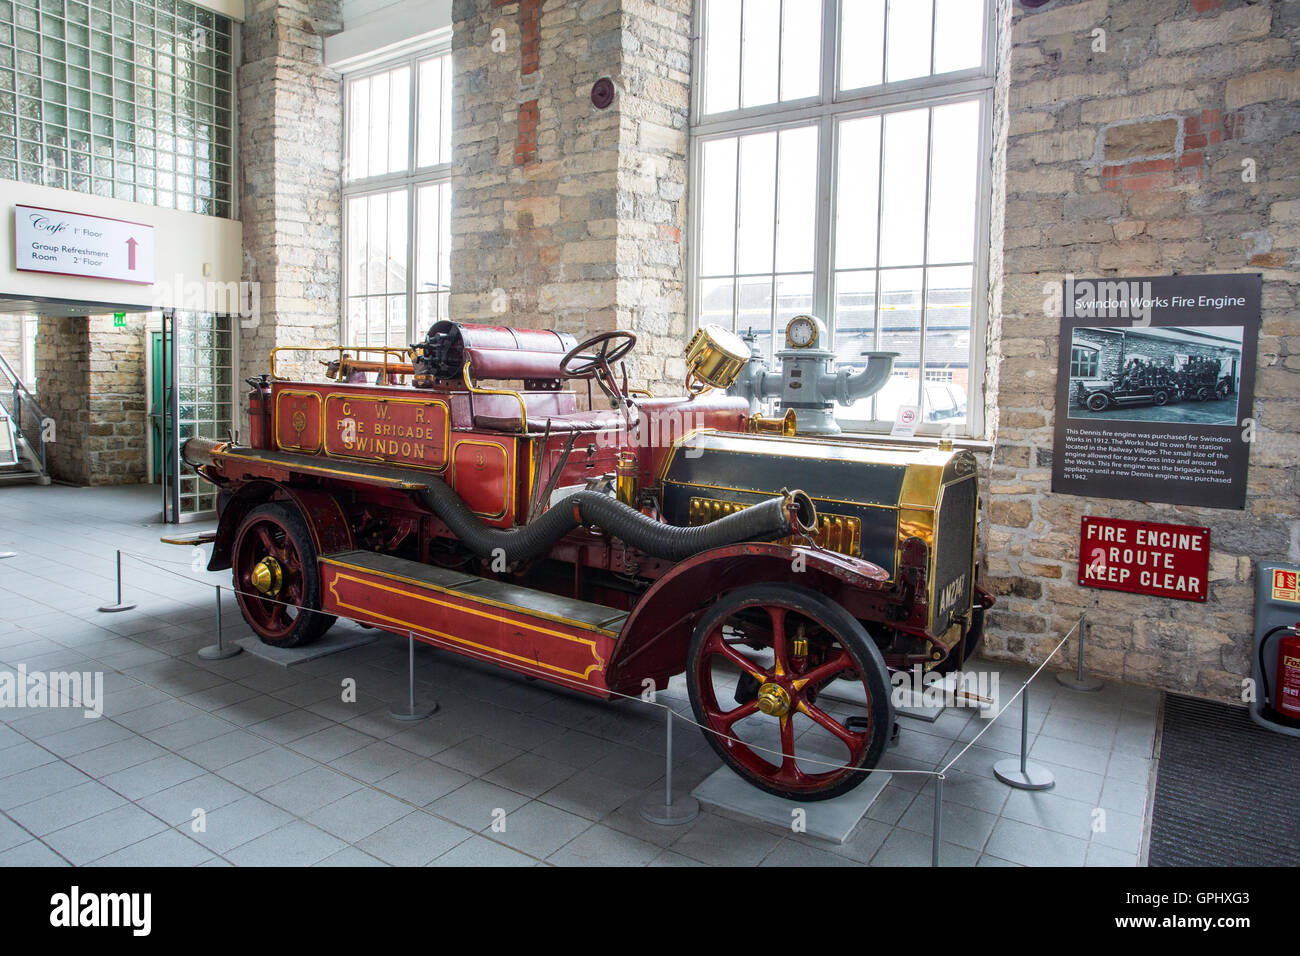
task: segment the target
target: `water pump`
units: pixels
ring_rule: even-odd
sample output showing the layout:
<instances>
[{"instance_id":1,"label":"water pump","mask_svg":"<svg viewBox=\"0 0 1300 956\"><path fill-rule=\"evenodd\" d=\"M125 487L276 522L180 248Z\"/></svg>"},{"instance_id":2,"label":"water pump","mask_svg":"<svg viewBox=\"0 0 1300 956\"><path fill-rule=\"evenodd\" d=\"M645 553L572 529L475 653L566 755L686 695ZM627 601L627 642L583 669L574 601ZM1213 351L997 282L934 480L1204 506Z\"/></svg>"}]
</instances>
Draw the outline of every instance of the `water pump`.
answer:
<instances>
[{"instance_id":1,"label":"water pump","mask_svg":"<svg viewBox=\"0 0 1300 956\"><path fill-rule=\"evenodd\" d=\"M796 433L806 435L839 435L841 430L834 417L834 404L847 405L878 392L889 381L898 352L866 351L859 354L866 359L866 367L856 371L851 367L833 368L834 352L826 326L820 319L810 315L798 315L791 319L785 330L785 348L775 353L780 362L779 370L770 369L754 342L756 338L752 332L744 337L751 349L751 359L728 389L728 394L742 396L749 401L752 415L760 413L765 399L779 398L779 412L796 411Z\"/></svg>"}]
</instances>

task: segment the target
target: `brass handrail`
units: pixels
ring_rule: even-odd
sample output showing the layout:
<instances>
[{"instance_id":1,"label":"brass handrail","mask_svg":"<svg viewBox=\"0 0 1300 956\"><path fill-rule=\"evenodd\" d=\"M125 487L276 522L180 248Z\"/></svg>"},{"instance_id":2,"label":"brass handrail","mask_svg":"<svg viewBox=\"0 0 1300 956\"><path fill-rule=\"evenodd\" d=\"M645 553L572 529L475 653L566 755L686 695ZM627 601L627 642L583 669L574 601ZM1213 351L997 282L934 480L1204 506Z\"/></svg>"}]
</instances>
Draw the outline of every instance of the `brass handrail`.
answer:
<instances>
[{"instance_id":1,"label":"brass handrail","mask_svg":"<svg viewBox=\"0 0 1300 956\"><path fill-rule=\"evenodd\" d=\"M518 403L520 407L520 430L526 432L528 417L526 404L523 397L517 391L505 389L489 389L476 385L471 378L471 364L467 360L463 366L462 377L467 390L472 394L500 395L513 397ZM471 415L473 413L472 398L471 399Z\"/></svg>"},{"instance_id":2,"label":"brass handrail","mask_svg":"<svg viewBox=\"0 0 1300 956\"><path fill-rule=\"evenodd\" d=\"M336 353L341 364L349 352L357 353L357 358L362 353L372 354L377 353L384 355L383 372L386 381L389 371L389 356L397 356L405 360L402 364L409 364L411 355L409 348L358 346L345 346L340 344L333 346L284 346L272 348L270 355L270 374L273 379L283 380L276 372L276 358L278 353L286 351L301 352L327 352ZM410 372L393 369L399 374L410 374Z\"/></svg>"}]
</instances>

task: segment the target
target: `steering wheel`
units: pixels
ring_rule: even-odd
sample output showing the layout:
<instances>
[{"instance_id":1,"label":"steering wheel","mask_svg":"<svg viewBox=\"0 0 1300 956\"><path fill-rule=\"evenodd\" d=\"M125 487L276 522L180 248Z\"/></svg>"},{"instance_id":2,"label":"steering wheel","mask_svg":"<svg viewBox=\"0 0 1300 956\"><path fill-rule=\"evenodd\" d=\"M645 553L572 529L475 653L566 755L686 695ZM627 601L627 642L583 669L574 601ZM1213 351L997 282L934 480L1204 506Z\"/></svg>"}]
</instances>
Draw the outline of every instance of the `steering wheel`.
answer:
<instances>
[{"instance_id":1,"label":"steering wheel","mask_svg":"<svg viewBox=\"0 0 1300 956\"><path fill-rule=\"evenodd\" d=\"M598 334L580 343L564 355L560 363L561 372L567 377L576 378L603 371L608 371L611 366L624 358L636 344L637 338L634 333L623 330L613 330ZM600 347L594 354L585 354L586 350ZM586 359L580 364L574 364L579 359ZM611 346L611 343L620 340L619 344Z\"/></svg>"},{"instance_id":2,"label":"steering wheel","mask_svg":"<svg viewBox=\"0 0 1300 956\"><path fill-rule=\"evenodd\" d=\"M613 371L612 366L627 356L635 345L638 337L633 333L625 330L612 330L593 336L577 345L563 356L560 363L561 374L568 378L593 377L600 388L618 409L627 410L626 398Z\"/></svg>"}]
</instances>

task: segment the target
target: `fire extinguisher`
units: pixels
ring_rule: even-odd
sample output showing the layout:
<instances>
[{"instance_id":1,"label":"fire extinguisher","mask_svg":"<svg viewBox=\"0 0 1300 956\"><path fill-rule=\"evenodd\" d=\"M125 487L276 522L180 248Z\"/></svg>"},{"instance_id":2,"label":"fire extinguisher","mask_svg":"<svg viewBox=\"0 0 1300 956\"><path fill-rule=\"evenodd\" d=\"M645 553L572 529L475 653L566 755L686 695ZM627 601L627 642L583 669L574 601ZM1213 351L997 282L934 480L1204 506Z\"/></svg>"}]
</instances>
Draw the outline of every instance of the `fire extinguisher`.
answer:
<instances>
[{"instance_id":1,"label":"fire extinguisher","mask_svg":"<svg viewBox=\"0 0 1300 956\"><path fill-rule=\"evenodd\" d=\"M1300 624L1275 626L1265 634L1259 643L1259 670L1263 688L1263 699L1266 707L1271 707L1274 717L1287 725L1300 726ZM1273 636L1286 633L1277 643L1276 688L1271 700L1264 662L1266 647Z\"/></svg>"},{"instance_id":2,"label":"fire extinguisher","mask_svg":"<svg viewBox=\"0 0 1300 956\"><path fill-rule=\"evenodd\" d=\"M270 437L270 420L271 388L269 375L264 374L259 378L250 378L246 380L252 390L249 395L249 413L250 447L258 449L267 448Z\"/></svg>"}]
</instances>

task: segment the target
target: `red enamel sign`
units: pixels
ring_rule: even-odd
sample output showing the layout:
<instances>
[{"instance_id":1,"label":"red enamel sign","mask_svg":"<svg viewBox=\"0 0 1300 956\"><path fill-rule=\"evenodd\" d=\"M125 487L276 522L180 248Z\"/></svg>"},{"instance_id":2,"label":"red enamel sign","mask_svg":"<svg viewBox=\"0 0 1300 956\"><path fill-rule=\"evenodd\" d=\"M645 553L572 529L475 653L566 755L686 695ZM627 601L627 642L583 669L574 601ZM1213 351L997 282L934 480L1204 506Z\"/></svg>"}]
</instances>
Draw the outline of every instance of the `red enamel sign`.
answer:
<instances>
[{"instance_id":1,"label":"red enamel sign","mask_svg":"<svg viewBox=\"0 0 1300 956\"><path fill-rule=\"evenodd\" d=\"M1206 601L1208 592L1210 533L1208 528L1086 516L1082 518L1079 557L1078 584L1085 586L1193 601Z\"/></svg>"}]
</instances>

